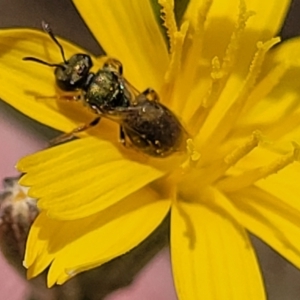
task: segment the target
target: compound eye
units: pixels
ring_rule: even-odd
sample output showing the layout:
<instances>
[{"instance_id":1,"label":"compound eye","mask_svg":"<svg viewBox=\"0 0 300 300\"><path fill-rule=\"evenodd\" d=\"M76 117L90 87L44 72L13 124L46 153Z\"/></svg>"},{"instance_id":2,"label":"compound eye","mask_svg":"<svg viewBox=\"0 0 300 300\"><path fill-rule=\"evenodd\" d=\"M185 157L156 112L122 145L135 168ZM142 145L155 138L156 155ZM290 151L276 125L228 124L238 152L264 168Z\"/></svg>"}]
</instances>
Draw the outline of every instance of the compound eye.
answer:
<instances>
[{"instance_id":1,"label":"compound eye","mask_svg":"<svg viewBox=\"0 0 300 300\"><path fill-rule=\"evenodd\" d=\"M70 75L67 68L63 66L61 67L57 67L54 72L56 80L56 83L59 88L64 91L73 91L77 89L77 87L72 84L71 76Z\"/></svg>"}]
</instances>

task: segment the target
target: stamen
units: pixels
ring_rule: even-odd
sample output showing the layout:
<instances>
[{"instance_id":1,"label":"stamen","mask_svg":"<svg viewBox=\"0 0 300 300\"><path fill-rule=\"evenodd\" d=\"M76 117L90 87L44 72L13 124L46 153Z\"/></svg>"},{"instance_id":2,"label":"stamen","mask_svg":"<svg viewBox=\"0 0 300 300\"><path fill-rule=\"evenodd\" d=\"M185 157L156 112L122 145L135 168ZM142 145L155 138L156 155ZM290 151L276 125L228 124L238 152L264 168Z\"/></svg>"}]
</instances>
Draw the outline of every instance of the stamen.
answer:
<instances>
[{"instance_id":1,"label":"stamen","mask_svg":"<svg viewBox=\"0 0 300 300\"><path fill-rule=\"evenodd\" d=\"M195 110L188 123L188 127L192 135L195 135L204 122L209 112L208 108L212 106L217 100L219 96L220 84L220 80L224 74L221 70L221 65L219 57L215 56L212 61L212 67L211 78L212 80L211 85L203 99L201 105Z\"/></svg>"},{"instance_id":2,"label":"stamen","mask_svg":"<svg viewBox=\"0 0 300 300\"><path fill-rule=\"evenodd\" d=\"M202 152L209 152L216 148L223 140L234 126L247 102L248 96L253 88L260 72L263 61L264 61L265 55L270 49L272 47L280 41L280 38L273 38L265 43L259 42L257 44L258 49L255 54L249 69L249 72L242 88L235 100L231 106L222 117L217 126L211 126L208 121L204 125L205 127L203 131L208 135L206 144L208 147ZM213 114L210 114L210 120L214 120L215 124L215 118ZM206 137L202 135L201 139L205 139ZM208 127L212 127L212 129L208 129Z\"/></svg>"},{"instance_id":3,"label":"stamen","mask_svg":"<svg viewBox=\"0 0 300 300\"><path fill-rule=\"evenodd\" d=\"M193 124L190 121L190 126L193 127L195 132L198 132L200 127L202 126L206 119L209 114L210 108L212 108L217 101L225 85L229 75L235 63L235 59L240 46L241 39L243 35L246 24L249 18L256 13L247 10L246 4L244 0L240 0L238 19L226 50L224 58L222 63L220 62L218 57L215 57L212 62L211 84L206 97L204 99L201 104L206 109L204 114L202 114L201 118L202 119L198 118L197 124ZM199 117L199 112L197 109L196 111L190 119L194 120L197 112ZM201 110L203 108L198 108Z\"/></svg>"},{"instance_id":4,"label":"stamen","mask_svg":"<svg viewBox=\"0 0 300 300\"><path fill-rule=\"evenodd\" d=\"M253 184L257 181L261 179L265 178L275 173L276 173L295 161L300 161L300 147L297 143L293 143L294 151L290 154L283 156L272 163L268 165L244 172L244 173L238 176L233 177L233 176L225 178L217 183L218 188L226 192L231 192L244 188Z\"/></svg>"},{"instance_id":5,"label":"stamen","mask_svg":"<svg viewBox=\"0 0 300 300\"><path fill-rule=\"evenodd\" d=\"M211 0L204 0L199 8L199 3L195 1L189 4L186 15L188 15L187 19L190 20L189 28L186 34L186 37L182 46L184 55L183 54L184 61L182 67L180 82L176 87L177 89L176 93L180 99L183 99L190 91L197 77L199 66L201 63L199 59L201 57L202 47L203 49L204 29L206 24L207 16L213 1ZM178 112L188 108L188 103L181 101L175 101L171 104L177 107L174 109ZM194 102L190 104L194 106ZM184 54L188 53L188 55Z\"/></svg>"},{"instance_id":6,"label":"stamen","mask_svg":"<svg viewBox=\"0 0 300 300\"><path fill-rule=\"evenodd\" d=\"M249 18L255 14L255 13L251 11L247 11L246 4L244 0L240 0L238 19L226 50L221 67L220 66L216 77L214 77L214 61L212 67L212 71L211 75L212 79L212 85L211 90L214 91L211 95L219 95L221 91L224 84L219 84L221 83L216 84L216 81L220 80L227 77L231 71L233 66L235 62L237 52L240 46L240 42L243 35L246 24ZM224 83L227 81L224 79ZM213 102L211 99L209 102Z\"/></svg>"},{"instance_id":7,"label":"stamen","mask_svg":"<svg viewBox=\"0 0 300 300\"><path fill-rule=\"evenodd\" d=\"M186 147L188 156L187 160L182 163L181 168L183 173L188 170L192 167L195 167L201 156L201 155L196 149L194 143L192 139L187 139L186 144L187 144Z\"/></svg>"},{"instance_id":8,"label":"stamen","mask_svg":"<svg viewBox=\"0 0 300 300\"><path fill-rule=\"evenodd\" d=\"M258 143L262 140L262 136L260 131L255 131L247 142L241 146L235 149L233 152L226 156L224 160L227 165L231 166L235 165L238 161L249 153L256 147L257 147Z\"/></svg>"},{"instance_id":9,"label":"stamen","mask_svg":"<svg viewBox=\"0 0 300 300\"><path fill-rule=\"evenodd\" d=\"M191 20L188 35L187 43L191 42L192 44L186 46L186 48L190 48L189 50L189 54L186 58L185 64L186 68L189 72L194 69L193 66L197 65L197 61L194 59L201 57L204 35L204 31L208 14L211 6L214 0L205 0L198 9L199 4L197 2L193 2L194 5L189 4L187 14L194 15L187 18L187 19Z\"/></svg>"},{"instance_id":10,"label":"stamen","mask_svg":"<svg viewBox=\"0 0 300 300\"><path fill-rule=\"evenodd\" d=\"M212 68L211 77L213 81L215 81L223 77L224 75L224 74L221 69L221 66L219 58L217 56L213 58L212 63Z\"/></svg>"},{"instance_id":11,"label":"stamen","mask_svg":"<svg viewBox=\"0 0 300 300\"><path fill-rule=\"evenodd\" d=\"M224 75L224 73L221 68L221 64L219 58L217 56L213 58L212 63L212 68L211 77L212 81L211 86L206 97L204 98L202 102L202 106L206 108L212 105L212 103L214 103L218 96L218 94L216 93L219 89L220 84L220 80Z\"/></svg>"},{"instance_id":12,"label":"stamen","mask_svg":"<svg viewBox=\"0 0 300 300\"><path fill-rule=\"evenodd\" d=\"M208 166L200 170L199 177L203 178L201 185L202 184L207 185L211 184L224 175L227 170L248 154L255 148L257 147L262 140L262 134L258 131L254 131L250 138L227 155L226 155L224 159L215 159L209 158L214 161Z\"/></svg>"},{"instance_id":13,"label":"stamen","mask_svg":"<svg viewBox=\"0 0 300 300\"><path fill-rule=\"evenodd\" d=\"M175 34L177 31L177 26L174 11L174 0L158 0L158 3L162 6L161 13L161 19L164 21L163 26L167 29L167 33L169 40L170 53L172 54L174 50L175 42Z\"/></svg>"},{"instance_id":14,"label":"stamen","mask_svg":"<svg viewBox=\"0 0 300 300\"><path fill-rule=\"evenodd\" d=\"M265 56L266 53L275 45L280 42L280 38L276 37L271 39L264 43L262 42L258 42L257 45L258 51L256 52L254 57L250 66L249 72L247 77L241 94L246 95L244 94L249 94L249 90L252 88L256 81L261 70L261 67L263 63Z\"/></svg>"},{"instance_id":15,"label":"stamen","mask_svg":"<svg viewBox=\"0 0 300 300\"><path fill-rule=\"evenodd\" d=\"M179 71L181 66L182 48L189 24L188 22L184 22L181 27L179 31L174 33L174 41L173 52L171 52L171 57L169 66L167 71L165 75L165 82L168 83L172 80L174 80Z\"/></svg>"},{"instance_id":16,"label":"stamen","mask_svg":"<svg viewBox=\"0 0 300 300\"><path fill-rule=\"evenodd\" d=\"M199 160L201 155L200 154L195 148L195 146L192 139L188 139L187 142L187 151L190 156L190 159L195 162Z\"/></svg>"},{"instance_id":17,"label":"stamen","mask_svg":"<svg viewBox=\"0 0 300 300\"><path fill-rule=\"evenodd\" d=\"M282 63L276 66L271 70L268 73L260 82L256 84L255 88L251 93L248 98L247 102L242 111L243 112L248 111L262 99L271 92L274 88L278 84L288 68L288 65Z\"/></svg>"},{"instance_id":18,"label":"stamen","mask_svg":"<svg viewBox=\"0 0 300 300\"><path fill-rule=\"evenodd\" d=\"M171 100L175 100L172 95L174 91L173 87L178 74L180 73L181 66L182 60L182 50L183 44L185 39L189 24L188 22L184 22L181 26L180 31L175 32L174 35L174 41L173 52L171 53L170 62L164 78L164 83L161 89L161 93L160 93L162 98L165 99L169 106L170 104L171 106Z\"/></svg>"},{"instance_id":19,"label":"stamen","mask_svg":"<svg viewBox=\"0 0 300 300\"><path fill-rule=\"evenodd\" d=\"M196 30L195 32L198 38L201 42L204 35L204 29L208 14L211 6L213 2L213 0L206 0L199 9L197 17Z\"/></svg>"},{"instance_id":20,"label":"stamen","mask_svg":"<svg viewBox=\"0 0 300 300\"><path fill-rule=\"evenodd\" d=\"M235 62L236 55L238 48L239 50L240 42L241 38L244 32L245 26L246 28L246 23L251 16L255 15L255 12L251 11L247 11L247 9L246 4L244 0L241 0L239 6L239 12L238 19L236 24L235 29L232 34L231 37L228 47L227 47L225 55L223 59L222 68L224 75L226 75L230 72L232 67Z\"/></svg>"},{"instance_id":21,"label":"stamen","mask_svg":"<svg viewBox=\"0 0 300 300\"><path fill-rule=\"evenodd\" d=\"M185 15L186 19L190 20L191 22L191 28L189 29L193 30L193 35L202 32L203 34L204 30L204 25L206 21L208 13L213 2L213 0L204 0L204 3L200 4L201 5L199 8L199 2L195 1L193 1L189 2Z\"/></svg>"}]
</instances>

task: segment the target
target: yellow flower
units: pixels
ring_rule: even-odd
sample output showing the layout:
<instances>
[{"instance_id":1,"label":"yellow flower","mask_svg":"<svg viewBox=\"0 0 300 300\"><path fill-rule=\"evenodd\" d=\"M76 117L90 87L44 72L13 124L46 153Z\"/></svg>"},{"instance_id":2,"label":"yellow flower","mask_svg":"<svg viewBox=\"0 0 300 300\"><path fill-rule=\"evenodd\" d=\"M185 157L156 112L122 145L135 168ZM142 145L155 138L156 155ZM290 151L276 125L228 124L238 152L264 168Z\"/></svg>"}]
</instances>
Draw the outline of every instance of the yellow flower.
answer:
<instances>
[{"instance_id":1,"label":"yellow flower","mask_svg":"<svg viewBox=\"0 0 300 300\"><path fill-rule=\"evenodd\" d=\"M74 0L75 4L95 36L110 56L118 58L123 64L126 78L140 90L152 87L159 93L162 102L178 115L191 137L187 142L187 152L162 159L153 159L131 149L126 149L117 143L117 125L105 120L96 128L85 133L79 139L24 158L19 163L19 169L27 173L21 180L22 184L30 187L30 196L38 198L42 211L31 229L28 241L25 262L30 277L35 276L49 266L48 285L61 284L76 274L102 264L130 250L144 240L161 222L169 211L171 216L170 244L174 279L179 299L266 299L258 263L247 230L263 240L296 266L300 267L300 237L299 164L299 116L300 40L294 39L273 48L281 40L273 37L281 26L290 2L289 0L266 2L255 0L191 0L180 25L175 23L172 0L159 0L168 38L167 45L148 0L119 1L117 6L112 0L92 1ZM19 58L30 55L51 62L61 62L60 52L47 35L33 30L3 30L0 35L1 73L6 82L1 88L0 97L34 119L65 132L72 130L81 122L88 122L95 117L78 104L39 98L57 95L52 70L37 64L21 63ZM85 51L63 40L63 47L68 55ZM101 59L93 58L97 68L101 68Z\"/></svg>"}]
</instances>

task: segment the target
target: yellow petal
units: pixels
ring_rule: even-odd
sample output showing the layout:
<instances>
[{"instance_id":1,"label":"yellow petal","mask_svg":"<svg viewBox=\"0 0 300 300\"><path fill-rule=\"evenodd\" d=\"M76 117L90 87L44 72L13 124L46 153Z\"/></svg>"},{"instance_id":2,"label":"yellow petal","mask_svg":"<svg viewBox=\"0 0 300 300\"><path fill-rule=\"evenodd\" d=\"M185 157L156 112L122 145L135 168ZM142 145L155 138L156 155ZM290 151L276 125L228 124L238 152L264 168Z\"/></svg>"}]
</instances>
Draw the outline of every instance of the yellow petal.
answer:
<instances>
[{"instance_id":1,"label":"yellow petal","mask_svg":"<svg viewBox=\"0 0 300 300\"><path fill-rule=\"evenodd\" d=\"M245 230L224 210L219 206L209 205L205 206L198 204L179 203L177 207L172 208L171 219L171 246L172 264L177 292L180 299L226 299L230 300L251 299L256 300L265 298L261 276L256 258L251 243ZM216 201L222 202L225 198L219 194L215 194Z\"/></svg>"},{"instance_id":2,"label":"yellow petal","mask_svg":"<svg viewBox=\"0 0 300 300\"><path fill-rule=\"evenodd\" d=\"M59 50L56 44L52 41L48 35L37 30L23 29L2 29L0 33L0 55L1 81L0 98L20 111L30 117L44 124L62 131L69 131L78 126L78 124L90 121L95 117L80 104L61 100L56 100L58 93L55 83L54 69L34 62L22 61L22 57L31 56L53 63L59 63L63 61ZM66 41L59 39L65 51L67 57L79 52L85 53L86 51ZM100 67L100 65L93 57L96 67Z\"/></svg>"},{"instance_id":3,"label":"yellow petal","mask_svg":"<svg viewBox=\"0 0 300 300\"><path fill-rule=\"evenodd\" d=\"M299 238L300 234L300 212L289 207L287 199L283 200L266 192L259 188L254 187L250 187L236 193L229 195L239 209L242 215L241 222L248 230L260 238L293 264L299 268L300 266L300 242Z\"/></svg>"},{"instance_id":4,"label":"yellow petal","mask_svg":"<svg viewBox=\"0 0 300 300\"><path fill-rule=\"evenodd\" d=\"M29 194L33 197L39 199L38 206L42 209L47 211L48 215L60 219L76 219L91 215L108 207L117 202L154 180L164 175L165 171L145 164L147 158L142 156L140 161L132 159L134 156L138 158L134 149L123 149L119 144L115 145L109 142L93 137L76 140L26 157L21 160L18 165L19 170L28 174L22 177L21 184L27 186L32 186L29 190Z\"/></svg>"},{"instance_id":5,"label":"yellow petal","mask_svg":"<svg viewBox=\"0 0 300 300\"><path fill-rule=\"evenodd\" d=\"M143 241L161 222L168 212L170 205L170 200L159 200L158 195L149 189L144 188L104 211L83 219L71 221L60 221L47 218L46 213L41 213L35 222L30 232L27 247L25 262L29 269L39 263L46 267L45 261L49 262L53 260L49 271L48 280L48 285L51 286L57 282L61 284L66 280L78 273L100 265L112 259L129 251ZM44 243L48 246L39 248ZM41 272L42 268L37 269ZM38 275L36 271L34 275Z\"/></svg>"},{"instance_id":6,"label":"yellow petal","mask_svg":"<svg viewBox=\"0 0 300 300\"><path fill-rule=\"evenodd\" d=\"M127 0L116 3L109 0L95 1L90 0L84 1L74 0L75 5L96 38L108 55L119 59L124 65L124 69L125 77L135 86L139 89L143 90L149 87L159 90L168 64L168 56L167 47L158 24L157 23L149 0Z\"/></svg>"},{"instance_id":7,"label":"yellow petal","mask_svg":"<svg viewBox=\"0 0 300 300\"><path fill-rule=\"evenodd\" d=\"M281 204L285 206L287 210L293 211L300 214L300 203L299 199L300 191L299 181L300 175L300 167L299 163L295 163L288 166L279 172L275 174L268 177L269 178L259 180L255 185L267 193L279 199Z\"/></svg>"},{"instance_id":8,"label":"yellow petal","mask_svg":"<svg viewBox=\"0 0 300 300\"><path fill-rule=\"evenodd\" d=\"M31 264L29 268L27 271L27 278L30 279L31 279L37 276L47 268L51 263L55 257L55 255L54 254L50 254L48 253L46 248L41 251L40 256L38 256L38 259L34 261L32 265ZM35 248L30 248L31 250L31 252L35 253ZM27 262L25 258L25 261L24 266L27 267ZM28 254L25 255L31 259L33 258L28 255ZM40 248L36 248L36 249L41 250Z\"/></svg>"}]
</instances>

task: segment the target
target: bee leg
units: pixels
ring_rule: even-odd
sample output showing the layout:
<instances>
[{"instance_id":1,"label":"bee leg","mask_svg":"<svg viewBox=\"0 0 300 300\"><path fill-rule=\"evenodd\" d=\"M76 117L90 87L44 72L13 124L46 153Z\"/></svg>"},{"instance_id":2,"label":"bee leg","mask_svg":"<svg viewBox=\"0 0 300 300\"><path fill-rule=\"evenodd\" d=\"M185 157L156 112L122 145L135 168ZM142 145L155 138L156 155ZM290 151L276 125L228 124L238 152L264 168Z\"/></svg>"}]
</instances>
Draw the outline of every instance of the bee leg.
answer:
<instances>
[{"instance_id":1,"label":"bee leg","mask_svg":"<svg viewBox=\"0 0 300 300\"><path fill-rule=\"evenodd\" d=\"M60 94L51 96L35 95L35 99L40 100L49 99L53 99L67 101L80 101L83 97L83 95L81 94L75 93L73 94Z\"/></svg>"},{"instance_id":2,"label":"bee leg","mask_svg":"<svg viewBox=\"0 0 300 300\"><path fill-rule=\"evenodd\" d=\"M83 95L81 94L76 94L74 93L73 95L67 94L61 94L56 96L58 97L55 97L59 100L72 101L79 101L83 99Z\"/></svg>"},{"instance_id":3,"label":"bee leg","mask_svg":"<svg viewBox=\"0 0 300 300\"><path fill-rule=\"evenodd\" d=\"M148 100L156 102L159 102L159 96L155 90L151 88L147 88L146 90L142 92L143 96L144 94Z\"/></svg>"},{"instance_id":4,"label":"bee leg","mask_svg":"<svg viewBox=\"0 0 300 300\"><path fill-rule=\"evenodd\" d=\"M65 142L70 140L75 137L76 134L78 133L86 130L97 125L101 119L101 117L98 117L88 124L85 124L78 127L74 129L70 132L69 133L65 133L55 138L50 141L50 146L54 146Z\"/></svg>"},{"instance_id":5,"label":"bee leg","mask_svg":"<svg viewBox=\"0 0 300 300\"><path fill-rule=\"evenodd\" d=\"M126 136L124 130L122 126L120 126L119 139L119 140L122 145L126 147L127 146L126 141Z\"/></svg>"}]
</instances>

